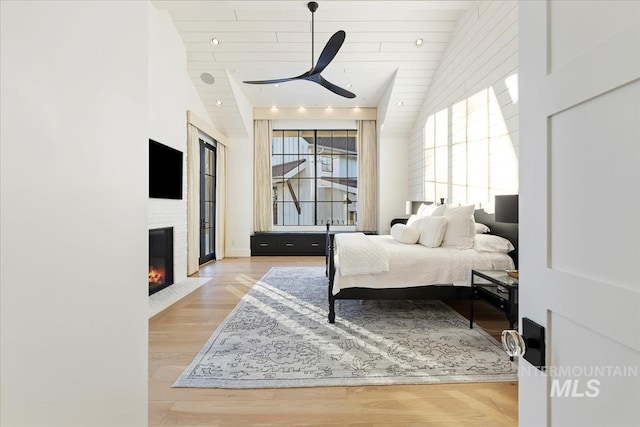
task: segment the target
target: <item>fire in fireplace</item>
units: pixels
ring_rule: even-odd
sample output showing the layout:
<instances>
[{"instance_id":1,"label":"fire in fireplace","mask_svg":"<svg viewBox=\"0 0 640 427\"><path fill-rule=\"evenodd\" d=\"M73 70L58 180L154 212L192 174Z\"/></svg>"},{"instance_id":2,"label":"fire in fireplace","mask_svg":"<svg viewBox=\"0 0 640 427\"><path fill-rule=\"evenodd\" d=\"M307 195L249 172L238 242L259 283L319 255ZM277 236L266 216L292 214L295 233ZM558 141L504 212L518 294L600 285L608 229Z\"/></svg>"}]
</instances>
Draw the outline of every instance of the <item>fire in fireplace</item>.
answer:
<instances>
[{"instance_id":1,"label":"fire in fireplace","mask_svg":"<svg viewBox=\"0 0 640 427\"><path fill-rule=\"evenodd\" d=\"M165 276L166 274L163 268L151 265L149 267L149 275L148 273L149 280L149 284L157 285L161 285L165 283Z\"/></svg>"},{"instance_id":2,"label":"fire in fireplace","mask_svg":"<svg viewBox=\"0 0 640 427\"><path fill-rule=\"evenodd\" d=\"M149 296L173 284L173 227L149 230Z\"/></svg>"}]
</instances>

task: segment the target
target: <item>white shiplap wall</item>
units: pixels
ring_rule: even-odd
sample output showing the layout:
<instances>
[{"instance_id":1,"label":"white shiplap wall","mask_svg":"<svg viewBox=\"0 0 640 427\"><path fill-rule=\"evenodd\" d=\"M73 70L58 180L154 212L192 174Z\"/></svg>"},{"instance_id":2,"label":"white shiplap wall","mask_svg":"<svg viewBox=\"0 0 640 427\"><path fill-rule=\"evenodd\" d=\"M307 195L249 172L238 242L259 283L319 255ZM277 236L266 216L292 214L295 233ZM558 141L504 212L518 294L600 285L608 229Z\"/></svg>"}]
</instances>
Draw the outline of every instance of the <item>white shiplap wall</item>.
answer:
<instances>
[{"instance_id":1,"label":"white shiplap wall","mask_svg":"<svg viewBox=\"0 0 640 427\"><path fill-rule=\"evenodd\" d=\"M482 1L474 8L469 10L460 20L445 54L415 125L410 135L408 172L409 186L409 197L413 200L424 200L424 127L427 117L464 99L488 87L493 87L517 156L518 152L518 106L511 101L504 80L518 71L518 3L513 1Z\"/></svg>"}]
</instances>

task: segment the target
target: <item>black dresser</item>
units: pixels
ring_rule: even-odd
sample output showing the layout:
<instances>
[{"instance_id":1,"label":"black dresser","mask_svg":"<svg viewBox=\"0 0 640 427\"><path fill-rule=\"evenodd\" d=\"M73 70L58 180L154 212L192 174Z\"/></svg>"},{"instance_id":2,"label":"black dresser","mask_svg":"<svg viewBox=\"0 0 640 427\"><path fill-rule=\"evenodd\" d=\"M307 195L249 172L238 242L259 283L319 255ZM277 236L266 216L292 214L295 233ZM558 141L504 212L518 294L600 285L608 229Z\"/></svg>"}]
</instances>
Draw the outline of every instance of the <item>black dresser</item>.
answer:
<instances>
[{"instance_id":1,"label":"black dresser","mask_svg":"<svg viewBox=\"0 0 640 427\"><path fill-rule=\"evenodd\" d=\"M252 256L263 256L310 255L318 255L323 256L326 252L326 233L322 232L269 232L267 233L256 233L250 236Z\"/></svg>"}]
</instances>

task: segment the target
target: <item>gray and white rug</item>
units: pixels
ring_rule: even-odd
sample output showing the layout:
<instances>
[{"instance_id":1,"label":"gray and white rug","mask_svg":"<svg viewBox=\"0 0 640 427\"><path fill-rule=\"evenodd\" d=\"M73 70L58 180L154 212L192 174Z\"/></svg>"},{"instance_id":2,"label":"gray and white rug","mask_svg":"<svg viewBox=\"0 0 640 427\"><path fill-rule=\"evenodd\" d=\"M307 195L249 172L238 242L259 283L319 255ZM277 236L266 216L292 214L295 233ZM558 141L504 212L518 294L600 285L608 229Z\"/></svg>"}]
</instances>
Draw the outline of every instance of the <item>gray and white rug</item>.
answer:
<instances>
[{"instance_id":1,"label":"gray and white rug","mask_svg":"<svg viewBox=\"0 0 640 427\"><path fill-rule=\"evenodd\" d=\"M256 388L445 383L517 381L517 362L511 362L497 341L479 328L470 329L465 318L439 301L337 301L335 325L327 323L327 281L323 267L297 267L293 268L273 268L251 289L213 334L191 364L174 383L173 387L236 388Z\"/></svg>"}]
</instances>

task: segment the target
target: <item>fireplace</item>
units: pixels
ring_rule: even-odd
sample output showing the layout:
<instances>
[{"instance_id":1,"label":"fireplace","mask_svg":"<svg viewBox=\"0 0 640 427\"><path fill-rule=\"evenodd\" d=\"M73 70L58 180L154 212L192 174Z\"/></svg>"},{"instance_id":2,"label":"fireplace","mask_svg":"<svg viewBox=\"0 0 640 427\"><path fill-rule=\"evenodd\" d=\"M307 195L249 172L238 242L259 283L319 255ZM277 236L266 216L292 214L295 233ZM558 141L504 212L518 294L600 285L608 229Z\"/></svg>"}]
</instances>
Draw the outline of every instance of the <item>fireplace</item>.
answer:
<instances>
[{"instance_id":1,"label":"fireplace","mask_svg":"<svg viewBox=\"0 0 640 427\"><path fill-rule=\"evenodd\" d=\"M173 284L174 279L173 274L173 227L164 228L149 230L149 296Z\"/></svg>"}]
</instances>

